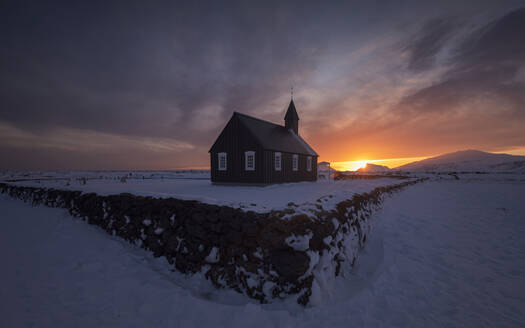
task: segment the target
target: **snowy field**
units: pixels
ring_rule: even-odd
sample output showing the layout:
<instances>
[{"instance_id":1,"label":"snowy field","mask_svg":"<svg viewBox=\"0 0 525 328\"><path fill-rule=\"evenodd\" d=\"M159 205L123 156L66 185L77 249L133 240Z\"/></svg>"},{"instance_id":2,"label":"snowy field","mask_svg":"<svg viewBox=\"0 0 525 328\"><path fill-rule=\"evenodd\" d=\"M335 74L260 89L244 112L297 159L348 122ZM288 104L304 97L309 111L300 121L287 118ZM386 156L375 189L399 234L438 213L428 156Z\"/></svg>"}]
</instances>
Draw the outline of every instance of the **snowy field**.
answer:
<instances>
[{"instance_id":1,"label":"snowy field","mask_svg":"<svg viewBox=\"0 0 525 328\"><path fill-rule=\"evenodd\" d=\"M186 200L195 200L210 204L223 205L259 212L266 212L287 208L291 202L299 207L298 212L315 209L315 205L320 204L325 209L333 209L337 203L350 198L356 193L366 193L377 187L396 184L404 180L392 178L366 179L338 181L332 181L320 180L316 182L309 182L278 184L266 186L236 186L212 185L209 179L209 171L181 173L165 172L129 172L52 172L34 173L24 176L20 174L5 174L2 180L19 180L11 184L22 186L43 187L96 193L100 195L108 195L124 193L131 193L135 195L163 198L170 197ZM122 179L123 175L127 177L123 183Z\"/></svg>"},{"instance_id":2,"label":"snowy field","mask_svg":"<svg viewBox=\"0 0 525 328\"><path fill-rule=\"evenodd\" d=\"M176 272L162 259L153 259L150 254L83 222L68 216L64 210L30 206L19 201L0 196L3 226L0 230L0 249L2 261L0 292L0 317L4 327L310 327L525 327L525 183L520 181L433 181L411 186L385 200L382 210L373 215L374 229L351 275L337 279L334 286L325 286L325 298L316 306L305 308L286 301L261 306L231 291L217 291L199 276L187 278Z\"/></svg>"}]
</instances>

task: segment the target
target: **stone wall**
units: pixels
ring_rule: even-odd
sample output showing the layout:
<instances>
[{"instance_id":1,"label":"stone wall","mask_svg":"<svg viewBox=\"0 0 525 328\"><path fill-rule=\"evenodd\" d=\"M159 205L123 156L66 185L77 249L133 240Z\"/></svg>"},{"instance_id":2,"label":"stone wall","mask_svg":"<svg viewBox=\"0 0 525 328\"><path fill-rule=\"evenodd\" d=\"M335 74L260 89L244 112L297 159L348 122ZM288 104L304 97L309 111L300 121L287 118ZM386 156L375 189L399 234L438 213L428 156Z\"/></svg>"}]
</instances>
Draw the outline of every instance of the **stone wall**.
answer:
<instances>
[{"instance_id":1,"label":"stone wall","mask_svg":"<svg viewBox=\"0 0 525 328\"><path fill-rule=\"evenodd\" d=\"M342 266L351 267L357 257L358 250L365 242L371 226L368 220L374 208L380 204L383 195L423 180L419 179L376 189L369 193L355 195L352 199L340 202L335 210L327 211L321 208L311 216L303 214L295 215L292 209L261 214L232 208L170 198L162 199L125 194L102 196L93 193L19 186L0 183L0 192L35 205L43 205L67 209L72 216L80 218L130 242L153 252L156 257L163 256L181 272L188 274L202 272L217 288L231 288L263 303L292 294L296 295L298 303L305 305L309 303L312 294L319 288L318 280L321 275L340 276Z\"/></svg>"}]
</instances>

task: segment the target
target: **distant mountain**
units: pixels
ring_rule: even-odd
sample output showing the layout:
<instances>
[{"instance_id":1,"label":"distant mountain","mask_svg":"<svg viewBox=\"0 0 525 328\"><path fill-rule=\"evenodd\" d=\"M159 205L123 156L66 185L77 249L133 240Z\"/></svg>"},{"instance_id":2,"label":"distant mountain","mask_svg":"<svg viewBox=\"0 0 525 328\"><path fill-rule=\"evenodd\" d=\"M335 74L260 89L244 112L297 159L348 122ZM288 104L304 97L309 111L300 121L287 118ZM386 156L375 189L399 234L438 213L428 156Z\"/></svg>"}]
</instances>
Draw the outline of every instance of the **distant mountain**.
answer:
<instances>
[{"instance_id":1,"label":"distant mountain","mask_svg":"<svg viewBox=\"0 0 525 328\"><path fill-rule=\"evenodd\" d=\"M357 170L357 172L366 173L373 173L391 171L389 170L391 169L386 166L379 165L368 163L363 167Z\"/></svg>"},{"instance_id":2,"label":"distant mountain","mask_svg":"<svg viewBox=\"0 0 525 328\"><path fill-rule=\"evenodd\" d=\"M518 156L506 154L499 154L484 152L476 150L466 150L446 154L431 158L406 164L396 168L396 170L415 171L446 171L473 172L477 171L486 172L525 172L525 156Z\"/></svg>"}]
</instances>

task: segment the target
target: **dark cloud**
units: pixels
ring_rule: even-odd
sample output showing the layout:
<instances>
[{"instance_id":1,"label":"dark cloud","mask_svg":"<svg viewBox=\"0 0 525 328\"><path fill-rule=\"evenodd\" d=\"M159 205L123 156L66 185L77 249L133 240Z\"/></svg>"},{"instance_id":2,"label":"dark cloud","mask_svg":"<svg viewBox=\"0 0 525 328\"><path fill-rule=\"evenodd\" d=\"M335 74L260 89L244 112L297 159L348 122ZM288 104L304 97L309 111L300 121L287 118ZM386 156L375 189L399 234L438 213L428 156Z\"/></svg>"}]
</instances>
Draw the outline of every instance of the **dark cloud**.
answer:
<instances>
[{"instance_id":1,"label":"dark cloud","mask_svg":"<svg viewBox=\"0 0 525 328\"><path fill-rule=\"evenodd\" d=\"M57 125L128 134L175 136L184 132L185 124L179 129L172 129L164 122L172 117L171 123L188 122L188 118L211 103L231 109L235 107L248 108L261 103L261 95L270 95L280 89L288 89L291 78L300 78L312 65L311 57L315 55L315 51L304 51L288 42L295 30L289 27L300 23L298 17L279 14L279 8L252 8L247 5L234 7L214 5L166 6L163 11L142 6L65 6L58 9L39 5L13 9L5 23L7 31L3 44L7 50L2 58L1 97L0 107L8 109L0 113L0 118L32 129ZM294 38L301 39L305 35L297 34ZM267 91L257 93L257 89Z\"/></svg>"},{"instance_id":2,"label":"dark cloud","mask_svg":"<svg viewBox=\"0 0 525 328\"><path fill-rule=\"evenodd\" d=\"M459 45L451 59L451 68L442 75L440 81L407 96L401 101L397 109L415 114L422 112L437 111L444 113L452 111L465 110L475 115L486 109L479 100L485 100L490 102L492 116L504 115L514 115L514 118L521 120L525 119L525 80L519 76L520 71L525 69L525 44L522 37L525 33L525 9L518 9L478 29ZM500 104L495 108L494 103ZM478 101L477 107L473 104Z\"/></svg>"},{"instance_id":3,"label":"dark cloud","mask_svg":"<svg viewBox=\"0 0 525 328\"><path fill-rule=\"evenodd\" d=\"M523 42L523 34L525 31L525 8L520 8L515 10L475 31L470 37L461 44L454 59L456 63L456 70L462 71L473 69L494 68L496 66L506 65L520 66L525 64L525 42Z\"/></svg>"},{"instance_id":4,"label":"dark cloud","mask_svg":"<svg viewBox=\"0 0 525 328\"><path fill-rule=\"evenodd\" d=\"M0 55L0 120L30 131L54 129L64 127L127 135L182 139L206 147L218 133L219 128L234 110L256 114L289 90L292 84L309 80L326 52L343 41L347 43L374 30L362 30L366 21L381 21L394 4L386 4L380 8L357 6L351 2L329 7L319 3L285 3L274 1L256 3L243 1L211 2L169 2L152 4L128 1L124 2L105 2L46 4L40 2L18 3L3 8L1 22L3 51ZM351 20L348 15L357 15ZM276 116L270 119L283 120Z\"/></svg>"},{"instance_id":5,"label":"dark cloud","mask_svg":"<svg viewBox=\"0 0 525 328\"><path fill-rule=\"evenodd\" d=\"M460 21L456 18L436 18L426 22L418 33L403 47L403 51L408 55L408 62L407 66L410 70L418 72L432 68L434 65L438 54L458 29L461 25Z\"/></svg>"}]
</instances>

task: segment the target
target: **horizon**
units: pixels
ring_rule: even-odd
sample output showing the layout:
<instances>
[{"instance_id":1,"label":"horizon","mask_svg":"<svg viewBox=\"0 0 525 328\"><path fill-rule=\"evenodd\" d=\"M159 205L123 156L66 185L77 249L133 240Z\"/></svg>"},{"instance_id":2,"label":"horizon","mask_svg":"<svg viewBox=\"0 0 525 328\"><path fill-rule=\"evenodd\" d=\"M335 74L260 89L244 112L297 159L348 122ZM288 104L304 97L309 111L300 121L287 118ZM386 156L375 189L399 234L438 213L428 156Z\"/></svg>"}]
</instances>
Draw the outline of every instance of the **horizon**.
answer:
<instances>
[{"instance_id":1,"label":"horizon","mask_svg":"<svg viewBox=\"0 0 525 328\"><path fill-rule=\"evenodd\" d=\"M345 161L341 162L334 162L334 168L341 171L346 170L350 171L354 171L358 169L366 166L366 164L373 164L385 166L391 169L396 169L402 166L407 164L441 156L453 153L461 152L466 151L479 151L487 153L496 154L506 154L516 156L525 156L525 149L516 149L508 151L497 152L493 152L485 151L477 149L462 149L451 152L426 156L417 157L384 159L370 160Z\"/></svg>"},{"instance_id":2,"label":"horizon","mask_svg":"<svg viewBox=\"0 0 525 328\"><path fill-rule=\"evenodd\" d=\"M491 154L503 154L515 156L525 156L525 151L521 150L517 150L513 152L487 152L479 150L469 149L465 149L463 150L459 150L449 153L420 157L400 158L369 160L344 161L340 162L330 162L331 168L340 171L356 171L361 168L363 168L370 164L385 166L389 169L395 170L404 165L458 152L471 151L478 151ZM62 169L36 170L28 170L31 171L51 171L49 172L58 171L56 172L65 171L63 172L72 171L91 171L95 172L100 171L105 171L109 172L114 171L120 172L121 171L149 172L150 171L154 172L187 171L209 171L211 166L186 166L184 167L180 167L160 169L142 169L126 168L109 170L107 169L99 169L95 168L91 169L78 169L74 170ZM25 170L7 169L1 169L0 171L23 171Z\"/></svg>"},{"instance_id":3,"label":"horizon","mask_svg":"<svg viewBox=\"0 0 525 328\"><path fill-rule=\"evenodd\" d=\"M141 2L69 4L7 3L0 14L5 52L0 57L1 76L0 81L0 170L172 170L209 167L209 149L235 110L268 121L282 124L291 89L299 117L299 134L320 154L319 161L329 161L338 169L356 169L367 163L396 167L412 162L464 149L476 149L487 152L525 155L525 45L521 39L525 31L525 8L521 1L457 2L388 1L380 4L360 4L339 3L331 6L307 3L298 7L292 3L268 2L253 5L232 1L219 4L146 4Z\"/></svg>"}]
</instances>

